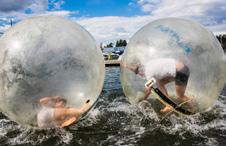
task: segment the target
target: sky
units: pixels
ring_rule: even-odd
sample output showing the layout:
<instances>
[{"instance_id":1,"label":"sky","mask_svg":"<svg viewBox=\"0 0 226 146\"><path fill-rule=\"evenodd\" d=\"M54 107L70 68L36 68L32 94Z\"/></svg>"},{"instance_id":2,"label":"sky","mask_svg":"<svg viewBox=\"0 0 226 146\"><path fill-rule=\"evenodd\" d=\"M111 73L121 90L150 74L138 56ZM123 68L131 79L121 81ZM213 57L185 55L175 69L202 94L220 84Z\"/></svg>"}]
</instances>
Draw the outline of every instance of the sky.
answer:
<instances>
[{"instance_id":1,"label":"sky","mask_svg":"<svg viewBox=\"0 0 226 146\"><path fill-rule=\"evenodd\" d=\"M119 39L125 39L127 40L143 26L150 22L161 18L172 17L177 17L189 19L200 23L217 35L220 34L226 34L226 0L0 0L0 33L5 32L10 26L10 19L12 19L14 24L30 17L44 15L62 16L78 23L90 32L96 40L98 42L107 42Z\"/></svg>"}]
</instances>

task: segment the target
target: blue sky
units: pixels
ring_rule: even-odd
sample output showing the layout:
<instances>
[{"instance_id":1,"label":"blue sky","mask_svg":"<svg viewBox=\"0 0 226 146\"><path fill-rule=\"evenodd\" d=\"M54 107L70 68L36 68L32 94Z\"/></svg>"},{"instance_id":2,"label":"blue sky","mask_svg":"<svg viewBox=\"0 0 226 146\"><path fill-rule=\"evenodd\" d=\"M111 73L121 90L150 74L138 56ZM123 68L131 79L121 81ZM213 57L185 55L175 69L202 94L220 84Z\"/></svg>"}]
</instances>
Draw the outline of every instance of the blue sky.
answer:
<instances>
[{"instance_id":1,"label":"blue sky","mask_svg":"<svg viewBox=\"0 0 226 146\"><path fill-rule=\"evenodd\" d=\"M62 5L62 9L63 9L71 11L75 10L80 12L73 16L82 17L86 16L90 17L94 17L113 16L129 16L140 15L145 14L139 9L138 5L137 7L134 6L133 8L128 4L132 1L130 0L87 0L66 0L64 4Z\"/></svg>"},{"instance_id":2,"label":"blue sky","mask_svg":"<svg viewBox=\"0 0 226 146\"><path fill-rule=\"evenodd\" d=\"M27 18L40 15L51 15L65 17L80 24L90 32L98 42L104 42L119 39L128 39L138 30L147 23L160 18L171 17L180 17L190 19L199 22L216 34L226 33L226 0L0 0L0 32L4 32L10 27L9 18L13 19L15 23Z\"/></svg>"}]
</instances>

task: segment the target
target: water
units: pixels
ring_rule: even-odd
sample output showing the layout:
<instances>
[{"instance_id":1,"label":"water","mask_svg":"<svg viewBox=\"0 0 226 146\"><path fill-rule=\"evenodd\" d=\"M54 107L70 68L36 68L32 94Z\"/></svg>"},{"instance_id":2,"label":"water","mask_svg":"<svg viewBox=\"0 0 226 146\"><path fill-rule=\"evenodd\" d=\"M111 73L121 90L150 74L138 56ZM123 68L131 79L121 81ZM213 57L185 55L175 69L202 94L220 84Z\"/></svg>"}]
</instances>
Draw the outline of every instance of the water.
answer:
<instances>
[{"instance_id":1,"label":"water","mask_svg":"<svg viewBox=\"0 0 226 146\"><path fill-rule=\"evenodd\" d=\"M7 119L4 115L0 114L0 145L47 145L49 146L54 145L58 146L67 145L80 146L78 145L89 146L95 146L122 145L131 146L135 145L146 146L181 146L179 145L188 146L204 146L202 145L210 146L217 145L222 146L226 145L226 101L225 97L226 93L226 86L221 96L214 106L204 113L198 114L194 116L184 117L178 117L173 114L162 120L152 109L146 107L146 102L141 105L142 108L136 106L130 105L121 88L119 77L119 68L115 67L108 67L106 70L106 78L103 90L98 101L90 112L86 116L86 117L77 123L77 124L64 129L56 129L42 130L23 127Z\"/></svg>"}]
</instances>

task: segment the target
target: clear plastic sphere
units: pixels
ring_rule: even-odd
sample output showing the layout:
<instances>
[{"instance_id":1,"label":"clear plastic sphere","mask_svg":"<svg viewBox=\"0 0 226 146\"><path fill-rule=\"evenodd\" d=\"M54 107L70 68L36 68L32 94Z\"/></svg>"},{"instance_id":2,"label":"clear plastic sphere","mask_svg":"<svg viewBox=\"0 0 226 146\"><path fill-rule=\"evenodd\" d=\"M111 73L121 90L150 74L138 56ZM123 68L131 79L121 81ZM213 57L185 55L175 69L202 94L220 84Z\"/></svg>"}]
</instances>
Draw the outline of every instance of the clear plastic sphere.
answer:
<instances>
[{"instance_id":1,"label":"clear plastic sphere","mask_svg":"<svg viewBox=\"0 0 226 146\"><path fill-rule=\"evenodd\" d=\"M104 80L104 61L101 50L97 49L95 40L93 38L88 32L79 25L71 21L58 17L44 16L46 17L36 17L25 20L17 24L8 30L0 39L0 58L1 62L0 73L0 110L12 120L24 125L37 126L37 121L36 119L37 113L40 109L39 101L41 97L52 96L60 96L66 99L68 107L79 108L89 99L91 104L95 102L99 95L102 89Z\"/></svg>"},{"instance_id":2,"label":"clear plastic sphere","mask_svg":"<svg viewBox=\"0 0 226 146\"><path fill-rule=\"evenodd\" d=\"M143 66L143 71L150 67L147 63L156 59L165 58L172 58L179 61L188 67L190 71L190 75L188 81L185 93L191 100L192 105L195 106L195 113L205 110L214 104L223 88L225 81L225 68L224 53L220 44L214 35L208 30L199 24L195 22L183 19L175 18L167 18L154 21L141 28L130 40L128 45L124 53L122 61L129 66L136 64ZM147 80L146 76L142 77L136 74L127 68L122 67L121 72L121 80L123 89L126 95L132 103L137 103L142 96L144 96L144 85ZM175 83L173 82L166 85L169 96L173 97L177 96L175 89ZM164 69L164 64L161 65L162 69Z\"/></svg>"}]
</instances>

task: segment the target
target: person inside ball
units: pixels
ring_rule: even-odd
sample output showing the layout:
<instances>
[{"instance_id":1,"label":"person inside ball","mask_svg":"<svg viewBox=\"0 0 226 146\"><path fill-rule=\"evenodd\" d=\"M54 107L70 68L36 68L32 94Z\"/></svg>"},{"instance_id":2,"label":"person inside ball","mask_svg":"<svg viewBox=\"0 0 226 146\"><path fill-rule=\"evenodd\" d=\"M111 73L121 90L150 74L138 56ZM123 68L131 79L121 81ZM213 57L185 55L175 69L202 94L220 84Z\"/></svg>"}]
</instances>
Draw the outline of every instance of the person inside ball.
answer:
<instances>
[{"instance_id":1,"label":"person inside ball","mask_svg":"<svg viewBox=\"0 0 226 146\"><path fill-rule=\"evenodd\" d=\"M190 71L187 65L186 65L180 61L173 58L160 58L156 59L153 59L145 63L145 65L136 64L130 65L130 66L123 62L121 62L121 67L124 67L132 71L136 74L146 79L147 81L146 85L149 82L156 82L159 88L165 96L166 95L169 99L169 96L167 90L165 86L169 83L174 81L175 83L175 90L178 98L183 102L189 101L190 100L185 94L185 92L187 85L190 73ZM148 86L145 86L144 91L144 98L142 99L146 100L148 98L151 93L151 86L147 87ZM167 106L159 111L163 113L171 110L171 108ZM190 107L190 103L188 102L188 103Z\"/></svg>"},{"instance_id":2,"label":"person inside ball","mask_svg":"<svg viewBox=\"0 0 226 146\"><path fill-rule=\"evenodd\" d=\"M37 119L38 127L43 128L58 127L63 128L72 124L76 122L79 117L84 113L91 107L90 102L90 100L87 100L81 108L74 108L66 107L66 105L67 101L63 98L59 96L55 96L53 97L42 97L39 101L42 107L40 111L39 111L37 115Z\"/></svg>"}]
</instances>

